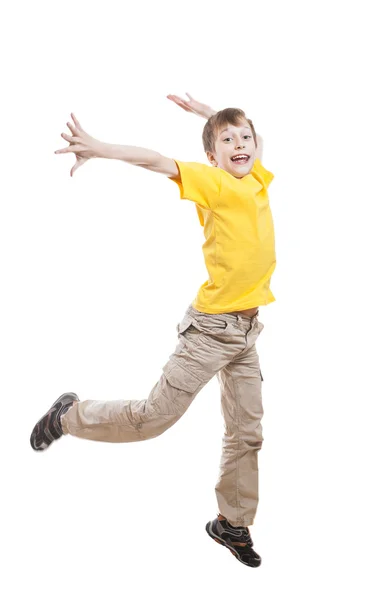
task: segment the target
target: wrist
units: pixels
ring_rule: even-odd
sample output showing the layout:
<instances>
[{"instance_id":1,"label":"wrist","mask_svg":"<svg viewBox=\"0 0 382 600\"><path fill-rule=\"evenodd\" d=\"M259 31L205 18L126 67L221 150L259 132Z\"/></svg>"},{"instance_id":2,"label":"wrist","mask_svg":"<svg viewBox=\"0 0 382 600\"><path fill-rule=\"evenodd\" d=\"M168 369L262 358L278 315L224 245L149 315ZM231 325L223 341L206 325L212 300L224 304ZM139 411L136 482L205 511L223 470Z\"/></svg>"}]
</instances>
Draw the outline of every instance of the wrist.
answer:
<instances>
[{"instance_id":1,"label":"wrist","mask_svg":"<svg viewBox=\"0 0 382 600\"><path fill-rule=\"evenodd\" d=\"M113 144L102 142L100 142L97 146L97 156L100 158L104 158L109 159L118 158L117 153L117 146Z\"/></svg>"},{"instance_id":2,"label":"wrist","mask_svg":"<svg viewBox=\"0 0 382 600\"><path fill-rule=\"evenodd\" d=\"M203 115L205 119L206 117L207 121L209 118L217 113L214 109L210 107L206 107L206 108Z\"/></svg>"}]
</instances>

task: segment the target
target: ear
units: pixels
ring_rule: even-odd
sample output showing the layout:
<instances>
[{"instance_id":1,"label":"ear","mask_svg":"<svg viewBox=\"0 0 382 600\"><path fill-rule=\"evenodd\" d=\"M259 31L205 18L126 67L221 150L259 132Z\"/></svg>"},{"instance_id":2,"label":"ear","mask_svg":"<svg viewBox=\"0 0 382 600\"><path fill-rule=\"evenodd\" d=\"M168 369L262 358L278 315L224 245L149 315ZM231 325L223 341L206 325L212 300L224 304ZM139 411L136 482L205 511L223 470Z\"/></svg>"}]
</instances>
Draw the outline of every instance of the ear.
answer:
<instances>
[{"instance_id":1,"label":"ear","mask_svg":"<svg viewBox=\"0 0 382 600\"><path fill-rule=\"evenodd\" d=\"M215 158L213 153L208 151L207 150L206 154L209 161L212 165L213 166L217 166L217 162Z\"/></svg>"},{"instance_id":2,"label":"ear","mask_svg":"<svg viewBox=\"0 0 382 600\"><path fill-rule=\"evenodd\" d=\"M255 158L259 158L261 162L262 161L263 149L263 141L262 137L258 134L256 134L257 144L257 146L255 152Z\"/></svg>"}]
</instances>

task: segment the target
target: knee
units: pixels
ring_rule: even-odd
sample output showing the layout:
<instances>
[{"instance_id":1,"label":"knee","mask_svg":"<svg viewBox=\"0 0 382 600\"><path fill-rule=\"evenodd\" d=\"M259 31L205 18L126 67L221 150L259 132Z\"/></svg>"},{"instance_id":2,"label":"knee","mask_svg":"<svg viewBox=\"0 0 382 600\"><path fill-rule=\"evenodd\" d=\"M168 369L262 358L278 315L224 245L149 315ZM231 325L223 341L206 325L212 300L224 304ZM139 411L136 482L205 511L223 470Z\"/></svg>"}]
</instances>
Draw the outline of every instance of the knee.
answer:
<instances>
[{"instance_id":1,"label":"knee","mask_svg":"<svg viewBox=\"0 0 382 600\"><path fill-rule=\"evenodd\" d=\"M255 450L259 451L262 447L263 440L255 439L243 439L244 442L248 448L248 449Z\"/></svg>"},{"instance_id":2,"label":"knee","mask_svg":"<svg viewBox=\"0 0 382 600\"><path fill-rule=\"evenodd\" d=\"M140 425L140 433L143 439L151 439L160 436L179 420L180 416L176 415L170 415L156 414L152 419L143 421Z\"/></svg>"},{"instance_id":3,"label":"knee","mask_svg":"<svg viewBox=\"0 0 382 600\"><path fill-rule=\"evenodd\" d=\"M257 422L258 423L254 422L242 428L241 439L244 444L250 449L255 450L260 450L264 439L262 433L262 428L261 423Z\"/></svg>"}]
</instances>

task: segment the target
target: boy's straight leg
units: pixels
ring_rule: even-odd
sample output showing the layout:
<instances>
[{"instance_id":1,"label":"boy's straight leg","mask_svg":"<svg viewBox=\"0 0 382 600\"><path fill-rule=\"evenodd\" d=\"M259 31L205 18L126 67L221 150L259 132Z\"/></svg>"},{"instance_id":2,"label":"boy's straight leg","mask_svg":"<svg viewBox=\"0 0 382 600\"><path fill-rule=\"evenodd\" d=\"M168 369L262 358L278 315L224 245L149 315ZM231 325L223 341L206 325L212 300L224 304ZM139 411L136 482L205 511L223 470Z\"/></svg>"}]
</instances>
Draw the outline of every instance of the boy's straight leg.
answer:
<instances>
[{"instance_id":1,"label":"boy's straight leg","mask_svg":"<svg viewBox=\"0 0 382 600\"><path fill-rule=\"evenodd\" d=\"M153 438L161 434L179 420L188 408L195 397L211 378L233 359L244 347L243 334L230 328L225 315L206 315L189 307L182 321L177 327L179 341L175 350L163 368L163 373L146 400L123 400L105 401L87 400L76 403L61 417L62 433L92 440L110 442L131 442Z\"/></svg>"},{"instance_id":2,"label":"boy's straight leg","mask_svg":"<svg viewBox=\"0 0 382 600\"><path fill-rule=\"evenodd\" d=\"M225 430L223 440L219 477L215 490L220 513L234 526L249 526L253 524L258 504L258 453L262 446L263 438L261 420L263 416L262 393L262 378L257 350L255 344L257 337L265 326L257 320L255 328L251 325L247 335L247 347L217 374L221 388L221 408L225 423Z\"/></svg>"}]
</instances>

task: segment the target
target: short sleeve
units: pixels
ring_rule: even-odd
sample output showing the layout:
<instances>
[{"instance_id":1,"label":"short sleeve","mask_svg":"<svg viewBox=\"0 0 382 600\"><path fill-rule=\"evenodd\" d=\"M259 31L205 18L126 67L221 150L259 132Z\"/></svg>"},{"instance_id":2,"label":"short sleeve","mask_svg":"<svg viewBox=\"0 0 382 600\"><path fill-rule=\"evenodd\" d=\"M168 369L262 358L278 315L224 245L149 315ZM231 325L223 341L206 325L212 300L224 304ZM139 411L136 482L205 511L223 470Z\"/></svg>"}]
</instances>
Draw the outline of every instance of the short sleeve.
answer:
<instances>
[{"instance_id":1,"label":"short sleeve","mask_svg":"<svg viewBox=\"0 0 382 600\"><path fill-rule=\"evenodd\" d=\"M174 159L178 167L180 176L178 179L172 177L168 178L178 184L180 194L180 198L192 201L205 208L213 210L217 203L219 197L221 184L221 174L220 169L200 163L194 162L182 162Z\"/></svg>"},{"instance_id":2,"label":"short sleeve","mask_svg":"<svg viewBox=\"0 0 382 600\"><path fill-rule=\"evenodd\" d=\"M261 162L259 158L256 158L256 159L253 166L253 170L255 174L259 175L266 189L267 189L274 178L274 174L266 169L264 167Z\"/></svg>"}]
</instances>

